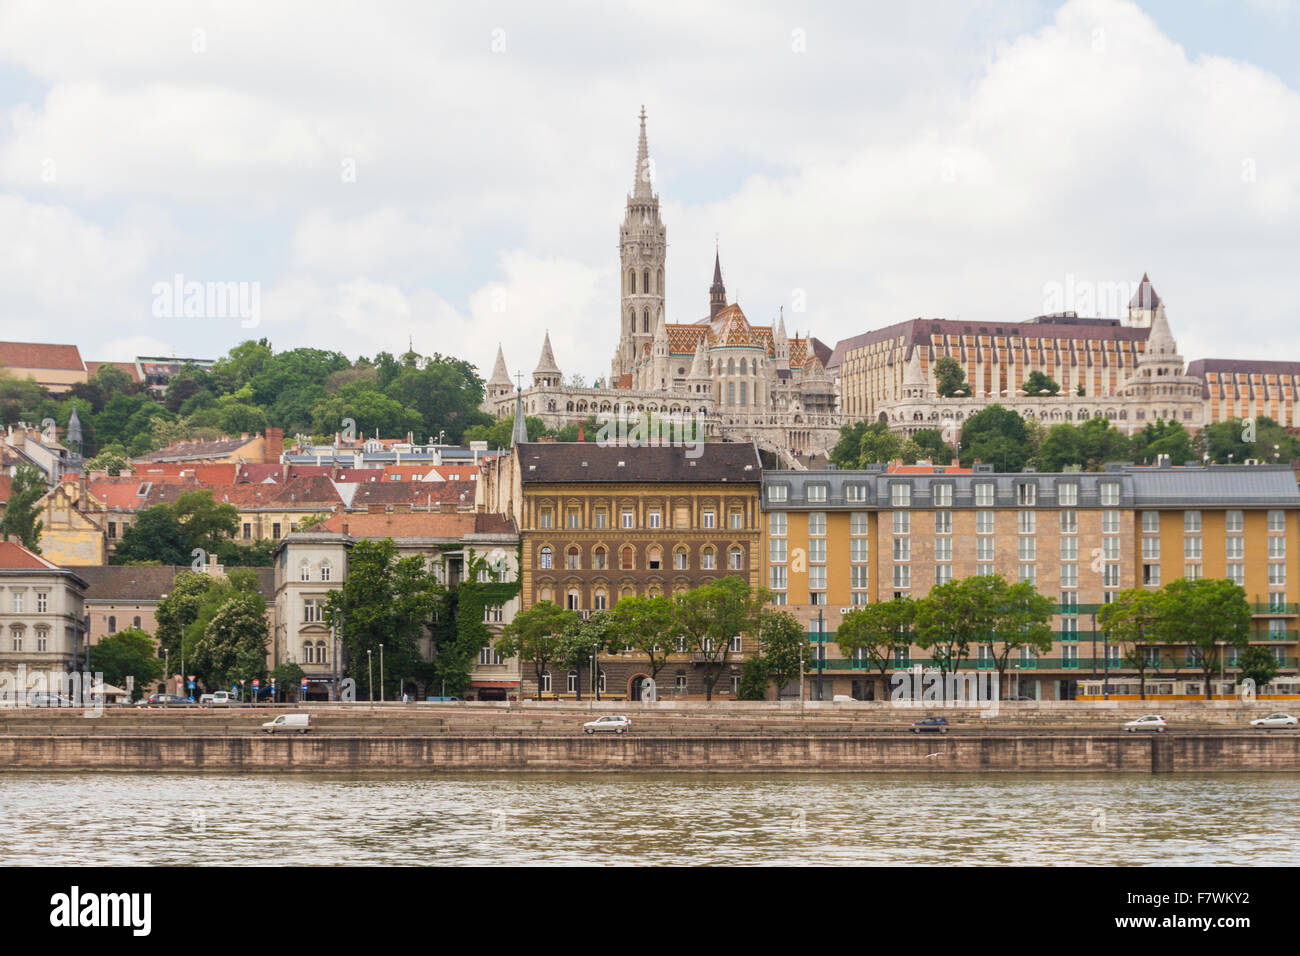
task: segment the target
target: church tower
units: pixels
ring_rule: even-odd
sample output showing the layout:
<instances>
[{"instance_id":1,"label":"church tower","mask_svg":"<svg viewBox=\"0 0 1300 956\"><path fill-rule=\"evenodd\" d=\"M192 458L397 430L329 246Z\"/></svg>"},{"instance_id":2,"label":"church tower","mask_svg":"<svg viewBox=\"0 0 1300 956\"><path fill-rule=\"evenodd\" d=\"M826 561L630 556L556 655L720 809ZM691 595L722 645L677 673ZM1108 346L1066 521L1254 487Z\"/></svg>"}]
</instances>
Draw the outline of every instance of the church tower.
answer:
<instances>
[{"instance_id":1,"label":"church tower","mask_svg":"<svg viewBox=\"0 0 1300 956\"><path fill-rule=\"evenodd\" d=\"M1128 306L1128 323L1129 327L1146 328L1151 328L1154 320L1157 309L1161 306L1161 300L1150 281L1148 276L1145 272L1141 281Z\"/></svg>"},{"instance_id":2,"label":"church tower","mask_svg":"<svg viewBox=\"0 0 1300 956\"><path fill-rule=\"evenodd\" d=\"M657 323L666 320L664 305L666 250L666 229L660 218L659 198L653 191L646 130L646 113L642 106L634 186L627 198L625 217L620 229L619 240L621 267L620 333L618 350L611 364L612 384L616 386L620 376L631 372L653 340Z\"/></svg>"},{"instance_id":3,"label":"church tower","mask_svg":"<svg viewBox=\"0 0 1300 956\"><path fill-rule=\"evenodd\" d=\"M714 317L727 305L725 288L722 277L720 265L720 252L715 248L715 267L713 279L709 292L710 318Z\"/></svg>"}]
</instances>

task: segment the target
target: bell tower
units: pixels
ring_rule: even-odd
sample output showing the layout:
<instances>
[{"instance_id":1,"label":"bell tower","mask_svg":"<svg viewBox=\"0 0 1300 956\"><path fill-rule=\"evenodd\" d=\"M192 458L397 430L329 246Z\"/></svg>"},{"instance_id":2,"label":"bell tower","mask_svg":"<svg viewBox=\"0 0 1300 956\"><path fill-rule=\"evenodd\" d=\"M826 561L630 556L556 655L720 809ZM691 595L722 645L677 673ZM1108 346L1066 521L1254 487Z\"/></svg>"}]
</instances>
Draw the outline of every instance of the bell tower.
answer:
<instances>
[{"instance_id":1,"label":"bell tower","mask_svg":"<svg viewBox=\"0 0 1300 956\"><path fill-rule=\"evenodd\" d=\"M628 194L625 217L619 231L621 297L620 302L619 345L611 365L612 383L616 385L620 375L632 372L637 363L645 358L646 346L652 344L658 323L666 320L664 305L666 250L666 229L660 218L659 198L652 188L652 166L649 156L646 129L646 113L643 105L640 115L640 128L633 190Z\"/></svg>"}]
</instances>

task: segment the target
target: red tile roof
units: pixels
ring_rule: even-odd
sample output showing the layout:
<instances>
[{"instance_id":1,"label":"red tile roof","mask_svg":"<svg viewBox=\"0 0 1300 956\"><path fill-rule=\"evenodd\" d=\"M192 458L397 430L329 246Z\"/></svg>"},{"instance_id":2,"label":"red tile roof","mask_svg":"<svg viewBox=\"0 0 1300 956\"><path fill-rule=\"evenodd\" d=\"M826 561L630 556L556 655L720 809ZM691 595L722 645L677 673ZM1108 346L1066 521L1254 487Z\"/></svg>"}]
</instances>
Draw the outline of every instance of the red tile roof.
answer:
<instances>
[{"instance_id":1,"label":"red tile roof","mask_svg":"<svg viewBox=\"0 0 1300 956\"><path fill-rule=\"evenodd\" d=\"M29 550L16 541L12 540L0 540L0 569L7 570L59 570L58 566Z\"/></svg>"},{"instance_id":2,"label":"red tile roof","mask_svg":"<svg viewBox=\"0 0 1300 956\"><path fill-rule=\"evenodd\" d=\"M85 371L85 366L76 345L69 345L11 342L0 342L0 365L14 368L53 369L69 371Z\"/></svg>"},{"instance_id":3,"label":"red tile roof","mask_svg":"<svg viewBox=\"0 0 1300 956\"><path fill-rule=\"evenodd\" d=\"M510 534L515 532L513 522L502 516L493 514L444 512L344 513L332 514L320 527L324 531L341 532L346 522L348 535L357 538L434 538L459 539L470 534Z\"/></svg>"},{"instance_id":4,"label":"red tile roof","mask_svg":"<svg viewBox=\"0 0 1300 956\"><path fill-rule=\"evenodd\" d=\"M88 376L93 377L100 366L107 365L115 366L127 373L133 382L139 382L140 378L135 364L130 362L114 362L86 361L85 366Z\"/></svg>"}]
</instances>

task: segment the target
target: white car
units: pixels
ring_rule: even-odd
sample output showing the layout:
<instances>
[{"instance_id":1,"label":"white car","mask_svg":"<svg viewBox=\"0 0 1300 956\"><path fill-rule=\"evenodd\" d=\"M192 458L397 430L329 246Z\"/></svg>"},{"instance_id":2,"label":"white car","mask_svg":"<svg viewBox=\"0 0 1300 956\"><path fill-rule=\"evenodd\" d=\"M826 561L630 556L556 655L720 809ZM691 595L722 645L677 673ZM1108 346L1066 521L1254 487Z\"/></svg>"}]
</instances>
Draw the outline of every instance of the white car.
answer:
<instances>
[{"instance_id":1,"label":"white car","mask_svg":"<svg viewBox=\"0 0 1300 956\"><path fill-rule=\"evenodd\" d=\"M1123 725L1126 730L1131 733L1140 730L1153 730L1157 732L1164 732L1167 726L1167 722L1162 716L1156 715L1145 715Z\"/></svg>"},{"instance_id":2,"label":"white car","mask_svg":"<svg viewBox=\"0 0 1300 956\"><path fill-rule=\"evenodd\" d=\"M611 731L618 734L624 734L630 727L631 723L629 717L608 715L584 724L584 733L591 734L600 731Z\"/></svg>"},{"instance_id":3,"label":"white car","mask_svg":"<svg viewBox=\"0 0 1300 956\"><path fill-rule=\"evenodd\" d=\"M1265 717L1252 720L1250 723L1252 727L1272 728L1291 727L1297 726L1300 722L1297 717L1284 713L1272 713Z\"/></svg>"}]
</instances>

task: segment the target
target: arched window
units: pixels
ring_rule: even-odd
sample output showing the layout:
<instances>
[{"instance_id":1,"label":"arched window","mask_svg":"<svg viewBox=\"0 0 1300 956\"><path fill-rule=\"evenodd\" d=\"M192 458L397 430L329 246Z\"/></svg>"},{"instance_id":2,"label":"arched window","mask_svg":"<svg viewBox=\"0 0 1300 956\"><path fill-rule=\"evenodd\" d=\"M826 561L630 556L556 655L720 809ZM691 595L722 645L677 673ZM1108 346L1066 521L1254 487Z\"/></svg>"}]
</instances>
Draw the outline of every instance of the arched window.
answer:
<instances>
[{"instance_id":1,"label":"arched window","mask_svg":"<svg viewBox=\"0 0 1300 956\"><path fill-rule=\"evenodd\" d=\"M647 557L647 568L650 570L660 570L662 567L662 549L658 546L653 546L648 550Z\"/></svg>"},{"instance_id":2,"label":"arched window","mask_svg":"<svg viewBox=\"0 0 1300 956\"><path fill-rule=\"evenodd\" d=\"M329 561L327 559L322 561L320 569L320 577L321 581L326 582L331 581L332 567Z\"/></svg>"},{"instance_id":3,"label":"arched window","mask_svg":"<svg viewBox=\"0 0 1300 956\"><path fill-rule=\"evenodd\" d=\"M649 332L649 311L647 307L643 311L643 332Z\"/></svg>"},{"instance_id":4,"label":"arched window","mask_svg":"<svg viewBox=\"0 0 1300 956\"><path fill-rule=\"evenodd\" d=\"M605 570L607 566L606 560L607 554L605 547L599 546L593 550L593 561L592 566L594 570Z\"/></svg>"},{"instance_id":5,"label":"arched window","mask_svg":"<svg viewBox=\"0 0 1300 956\"><path fill-rule=\"evenodd\" d=\"M664 295L664 289L663 268L658 269L657 277L656 294L660 295Z\"/></svg>"},{"instance_id":6,"label":"arched window","mask_svg":"<svg viewBox=\"0 0 1300 956\"><path fill-rule=\"evenodd\" d=\"M314 663L314 645L309 641L303 643L302 658L304 663Z\"/></svg>"},{"instance_id":7,"label":"arched window","mask_svg":"<svg viewBox=\"0 0 1300 956\"><path fill-rule=\"evenodd\" d=\"M733 546L729 551L729 570L743 570L743 553L741 548L737 546Z\"/></svg>"},{"instance_id":8,"label":"arched window","mask_svg":"<svg viewBox=\"0 0 1300 956\"><path fill-rule=\"evenodd\" d=\"M594 592L593 601L593 610L602 611L607 609L607 595L605 589L599 589Z\"/></svg>"},{"instance_id":9,"label":"arched window","mask_svg":"<svg viewBox=\"0 0 1300 956\"><path fill-rule=\"evenodd\" d=\"M728 359L728 374L735 374L736 368L734 357Z\"/></svg>"},{"instance_id":10,"label":"arched window","mask_svg":"<svg viewBox=\"0 0 1300 956\"><path fill-rule=\"evenodd\" d=\"M579 549L575 546L570 546L566 552L566 568L570 570L577 570L581 568Z\"/></svg>"},{"instance_id":11,"label":"arched window","mask_svg":"<svg viewBox=\"0 0 1300 956\"><path fill-rule=\"evenodd\" d=\"M651 292L650 281L650 272L647 267L643 273L643 291L647 293Z\"/></svg>"},{"instance_id":12,"label":"arched window","mask_svg":"<svg viewBox=\"0 0 1300 956\"><path fill-rule=\"evenodd\" d=\"M552 693L552 678L550 670L544 670L541 675L539 693Z\"/></svg>"},{"instance_id":13,"label":"arched window","mask_svg":"<svg viewBox=\"0 0 1300 956\"><path fill-rule=\"evenodd\" d=\"M715 554L715 549L711 546L706 546L701 553L701 568L704 570L714 570L716 565Z\"/></svg>"},{"instance_id":14,"label":"arched window","mask_svg":"<svg viewBox=\"0 0 1300 956\"><path fill-rule=\"evenodd\" d=\"M576 693L578 685L578 673L576 669L571 669L567 672L566 687L567 693Z\"/></svg>"},{"instance_id":15,"label":"arched window","mask_svg":"<svg viewBox=\"0 0 1300 956\"><path fill-rule=\"evenodd\" d=\"M625 546L620 553L620 570L630 570L634 569L634 549L630 546Z\"/></svg>"},{"instance_id":16,"label":"arched window","mask_svg":"<svg viewBox=\"0 0 1300 956\"><path fill-rule=\"evenodd\" d=\"M674 570L683 571L689 569L689 559L687 550L683 547L678 547L674 552Z\"/></svg>"},{"instance_id":17,"label":"arched window","mask_svg":"<svg viewBox=\"0 0 1300 956\"><path fill-rule=\"evenodd\" d=\"M327 662L326 647L326 642L322 641L318 641L316 645L316 662L323 664Z\"/></svg>"},{"instance_id":18,"label":"arched window","mask_svg":"<svg viewBox=\"0 0 1300 956\"><path fill-rule=\"evenodd\" d=\"M116 620L115 616L110 615L108 619L108 633L111 634L116 633L117 629Z\"/></svg>"},{"instance_id":19,"label":"arched window","mask_svg":"<svg viewBox=\"0 0 1300 956\"><path fill-rule=\"evenodd\" d=\"M579 610L581 607L579 591L575 589L569 589L567 593L567 608L572 611Z\"/></svg>"},{"instance_id":20,"label":"arched window","mask_svg":"<svg viewBox=\"0 0 1300 956\"><path fill-rule=\"evenodd\" d=\"M598 689L601 694L607 693L606 674L603 669L598 671Z\"/></svg>"},{"instance_id":21,"label":"arched window","mask_svg":"<svg viewBox=\"0 0 1300 956\"><path fill-rule=\"evenodd\" d=\"M629 269L628 278L628 294L635 294L636 290L636 277L634 269Z\"/></svg>"},{"instance_id":22,"label":"arched window","mask_svg":"<svg viewBox=\"0 0 1300 956\"><path fill-rule=\"evenodd\" d=\"M310 580L310 567L309 562L305 559L303 559L300 564L300 581L306 582Z\"/></svg>"},{"instance_id":23,"label":"arched window","mask_svg":"<svg viewBox=\"0 0 1300 956\"><path fill-rule=\"evenodd\" d=\"M540 568L545 569L552 569L552 551L550 547L542 547L540 551L540 556L539 560Z\"/></svg>"},{"instance_id":24,"label":"arched window","mask_svg":"<svg viewBox=\"0 0 1300 956\"><path fill-rule=\"evenodd\" d=\"M742 381L739 386L739 404L743 406L747 404L747 382Z\"/></svg>"},{"instance_id":25,"label":"arched window","mask_svg":"<svg viewBox=\"0 0 1300 956\"><path fill-rule=\"evenodd\" d=\"M736 387L734 382L729 382L727 389L727 405L735 405L736 392L735 391Z\"/></svg>"},{"instance_id":26,"label":"arched window","mask_svg":"<svg viewBox=\"0 0 1300 956\"><path fill-rule=\"evenodd\" d=\"M743 375L747 374L747 366L746 359L742 357L740 364L739 371L740 374Z\"/></svg>"},{"instance_id":27,"label":"arched window","mask_svg":"<svg viewBox=\"0 0 1300 956\"><path fill-rule=\"evenodd\" d=\"M136 615L133 619L133 628L137 629L141 629L141 617Z\"/></svg>"}]
</instances>

